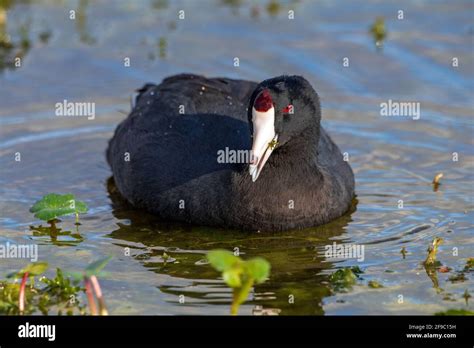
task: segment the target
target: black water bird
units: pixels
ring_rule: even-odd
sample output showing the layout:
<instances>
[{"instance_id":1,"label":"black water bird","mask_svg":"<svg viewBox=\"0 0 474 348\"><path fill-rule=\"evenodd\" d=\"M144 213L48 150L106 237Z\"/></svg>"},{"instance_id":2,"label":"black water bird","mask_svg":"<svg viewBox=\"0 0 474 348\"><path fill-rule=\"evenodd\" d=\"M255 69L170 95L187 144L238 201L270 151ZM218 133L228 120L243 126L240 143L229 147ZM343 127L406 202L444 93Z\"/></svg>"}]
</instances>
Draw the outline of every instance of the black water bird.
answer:
<instances>
[{"instance_id":1,"label":"black water bird","mask_svg":"<svg viewBox=\"0 0 474 348\"><path fill-rule=\"evenodd\" d=\"M321 109L318 95L307 80L299 76L279 76L259 83L225 78L206 78L198 75L182 74L164 79L160 85L147 84L138 91L131 113L117 128L107 150L107 159L111 167L117 188L124 198L134 206L148 211L165 220L188 222L194 224L251 230L275 231L304 228L323 224L341 216L349 210L354 196L354 177L350 166L344 159L339 149L321 126Z\"/></svg>"}]
</instances>

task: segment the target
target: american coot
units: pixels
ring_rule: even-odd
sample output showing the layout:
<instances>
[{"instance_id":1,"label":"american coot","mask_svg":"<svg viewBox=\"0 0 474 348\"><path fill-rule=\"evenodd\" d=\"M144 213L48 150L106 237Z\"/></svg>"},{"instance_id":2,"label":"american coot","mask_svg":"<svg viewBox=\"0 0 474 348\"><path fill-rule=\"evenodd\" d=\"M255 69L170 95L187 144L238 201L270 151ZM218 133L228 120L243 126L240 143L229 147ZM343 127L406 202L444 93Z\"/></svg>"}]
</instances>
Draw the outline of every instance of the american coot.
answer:
<instances>
[{"instance_id":1,"label":"american coot","mask_svg":"<svg viewBox=\"0 0 474 348\"><path fill-rule=\"evenodd\" d=\"M318 95L307 80L299 76L280 76L259 83L225 78L206 78L198 75L182 74L167 78L159 85L147 84L139 90L131 113L117 128L107 150L107 156L118 190L133 206L147 210L163 219L230 228L273 231L305 228L322 224L341 216L350 208L354 192L353 172L338 148L320 125L321 113Z\"/></svg>"}]
</instances>

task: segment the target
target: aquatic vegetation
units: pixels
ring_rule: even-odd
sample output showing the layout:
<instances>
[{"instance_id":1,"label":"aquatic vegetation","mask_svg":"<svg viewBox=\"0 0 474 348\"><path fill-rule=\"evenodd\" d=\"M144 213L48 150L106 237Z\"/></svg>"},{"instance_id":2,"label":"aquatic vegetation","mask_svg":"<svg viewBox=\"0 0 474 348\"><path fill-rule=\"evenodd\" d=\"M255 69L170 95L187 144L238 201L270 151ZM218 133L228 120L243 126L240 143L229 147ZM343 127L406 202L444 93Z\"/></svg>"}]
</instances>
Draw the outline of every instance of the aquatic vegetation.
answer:
<instances>
[{"instance_id":1,"label":"aquatic vegetation","mask_svg":"<svg viewBox=\"0 0 474 348\"><path fill-rule=\"evenodd\" d=\"M20 285L15 283L9 283L5 281L0 281L0 314L5 315L13 315L20 314L18 303L19 293L20 289ZM26 311L23 312L26 314L32 313L29 306L27 306ZM27 305L31 302L28 297ZM31 296L31 293L28 293L28 296Z\"/></svg>"},{"instance_id":2,"label":"aquatic vegetation","mask_svg":"<svg viewBox=\"0 0 474 348\"><path fill-rule=\"evenodd\" d=\"M468 289L465 289L465 292L464 292L462 297L465 299L466 305L467 307L468 303L469 298L471 298L472 297L469 292Z\"/></svg>"},{"instance_id":3,"label":"aquatic vegetation","mask_svg":"<svg viewBox=\"0 0 474 348\"><path fill-rule=\"evenodd\" d=\"M445 270L440 262L436 258L439 245L443 243L443 239L439 237L435 237L432 242L432 244L428 247L427 251L428 253L427 257L423 263L424 268L426 273L431 280L433 284L434 289L439 293L445 291L439 287L439 282L437 272L439 269Z\"/></svg>"},{"instance_id":4,"label":"aquatic vegetation","mask_svg":"<svg viewBox=\"0 0 474 348\"><path fill-rule=\"evenodd\" d=\"M8 32L12 44L19 44L18 27L28 16L32 15L31 50L22 62L22 68L4 74L4 135L6 163L12 151L22 151L22 162L4 166L4 175L7 182L2 233L3 240L21 243L39 243L39 261L48 261L47 277L54 279L56 266L81 272L89 262L113 250L122 255L120 263L134 274L120 276L109 288L109 278L98 277L109 313L216 314L229 311L232 293L211 266L193 263L203 257L202 250L221 248L232 250L233 245L272 262L271 278L261 285L256 285L239 310L239 314L250 313L255 303L267 308L281 308L284 315L373 313L373 303L378 303L377 313L431 314L451 308L474 309L472 298L466 308L462 294L467 287L473 296L474 268L464 274L468 281L451 284L448 278L464 268L472 246L472 217L465 182L471 178L469 160L464 152L472 139L464 126L469 119L468 101L465 53L474 30L462 14L465 6L448 5L410 8L405 21L396 21L394 4L371 6L372 15L360 11L359 3L351 4L343 12L329 3L303 2L294 22L286 20L286 11L281 10L278 19L272 19L264 8L270 0L258 3L261 18L257 21L248 20L251 1L242 5L239 18L232 18L229 8L219 8L216 0L186 9L186 21L180 21L176 15L178 7L170 0L169 11L152 11L149 3L130 6L90 2L88 27L100 44L93 48L82 45L74 31L75 22L67 19L68 10L76 8L78 2L48 1L44 3L12 0L16 4L8 14ZM143 212L122 207L109 200L102 184L109 175L102 156L103 134L119 120L112 115L115 102L108 81L114 81L118 71L128 72L130 83L163 66L157 54L155 62L146 61L147 50L156 49L160 35L169 39L167 68L155 78L161 79L166 71L201 69L211 75L215 64L234 75L262 75L279 67L302 71L314 68L323 73L315 79L323 86L334 86L329 102L334 122L329 124L336 137L341 136L358 175L359 209L332 224L306 232L264 233L216 232L196 226L179 225L163 228L160 220ZM73 215L61 216L56 240L74 247L57 247L46 233L48 224L27 212L34 201L49 192L72 193L89 205L89 215L80 217L83 241L61 234L66 230L75 231ZM358 263L353 259L338 263L321 259L318 248L333 241L366 244L366 262L370 267L356 284L352 293L330 297L327 277L339 267ZM81 98L82 91L92 91L97 102L103 102L105 116L96 122L87 122L80 118L45 117L44 108L52 107L46 97L56 98L57 91ZM369 96L375 93L386 99L398 97L422 102L425 121L415 122L400 118L384 119L370 113L359 113L360 105L380 101ZM444 302L437 296L421 264L427 256L426 249L436 234L444 238L436 259L453 269L447 273L437 268L439 285L451 293L456 302ZM384 45L387 50L394 35L398 45L384 57L374 51L372 37L366 32L378 13L386 15L388 36ZM38 47L38 35L46 26L52 30L51 47ZM344 79L337 76L341 54L349 57L351 66ZM440 171L448 173L440 181L439 191L450 191L433 197L432 178ZM206 52L216 42L233 40L235 55L224 48ZM1 262L4 271L19 270L30 260ZM394 173L395 169L404 167L426 177L425 181ZM432 18L445 18L436 25L426 25L421 15L428 10ZM180 30L168 37L165 23L174 18ZM72 61L78 74L70 74L71 83L60 84ZM172 257L178 257L181 264L162 263L163 249ZM132 70L120 69L123 56L132 58ZM384 284L385 289L371 289L367 284L371 278ZM240 56L242 69L231 69L230 58ZM185 40L189 29L194 29L191 38L213 37L204 44L199 40ZM28 230L28 224L45 227L43 236ZM362 100L341 104L346 95L361 95ZM25 315L30 302L29 278L26 284ZM460 68L450 68L452 55L460 57ZM187 52L197 52L195 60L177 59ZM97 70L104 79L90 88ZM40 91L37 84L27 82L36 77L45 82ZM394 209L397 197L404 200L404 209ZM336 62L317 67L318 59L325 63L329 55ZM404 305L397 305L395 294L404 294ZM80 299L89 315L87 299L81 290ZM450 158L453 151L459 151L460 161L455 163ZM150 299L147 295L169 289L158 298ZM181 292L187 298L184 305L177 300ZM148 47L139 44L142 37L149 39ZM452 256L452 247L459 247L459 256ZM295 304L288 304L289 294L295 295ZM112 260L103 271L115 270ZM123 256L123 248L130 248L131 256ZM402 246L406 247L405 259L400 259ZM245 48L264 44L254 52ZM93 206L100 207L89 221ZM261 30L260 36L252 40L252 33ZM74 132L82 126L87 133ZM18 309L18 292L13 304ZM364 68L364 61L376 64ZM204 25L211 16L213 25ZM287 7L292 1L279 1ZM124 300L115 306L111 300ZM362 41L358 30L362 22ZM25 118L30 124L19 124ZM192 208L186 199L186 209Z\"/></svg>"},{"instance_id":5,"label":"aquatic vegetation","mask_svg":"<svg viewBox=\"0 0 474 348\"><path fill-rule=\"evenodd\" d=\"M81 42L88 45L92 45L96 43L96 39L89 33L88 28L87 13L87 9L89 5L89 0L79 0L77 9L76 24L76 29L78 33Z\"/></svg>"},{"instance_id":6,"label":"aquatic vegetation","mask_svg":"<svg viewBox=\"0 0 474 348\"><path fill-rule=\"evenodd\" d=\"M44 262L36 262L28 265L18 272L8 275L9 278L14 277L21 277L21 282L19 291L18 302L18 307L20 314L23 314L25 306L25 297L26 285L27 281L30 276L32 277L37 276L45 272L48 267L48 264Z\"/></svg>"},{"instance_id":7,"label":"aquatic vegetation","mask_svg":"<svg viewBox=\"0 0 474 348\"><path fill-rule=\"evenodd\" d=\"M439 237L435 237L437 238L434 238L432 244L428 247L427 252L428 250L428 255L424 263L425 266L430 267L440 265L439 261L436 260L437 254L438 249L439 245L443 243L443 239Z\"/></svg>"},{"instance_id":8,"label":"aquatic vegetation","mask_svg":"<svg viewBox=\"0 0 474 348\"><path fill-rule=\"evenodd\" d=\"M449 310L442 312L438 312L433 315L440 316L470 316L474 315L474 312L472 311L467 310L463 309L449 309Z\"/></svg>"},{"instance_id":9,"label":"aquatic vegetation","mask_svg":"<svg viewBox=\"0 0 474 348\"><path fill-rule=\"evenodd\" d=\"M463 282L467 280L467 279L464 273L462 272L457 272L456 274L449 277L448 280L453 283Z\"/></svg>"},{"instance_id":10,"label":"aquatic vegetation","mask_svg":"<svg viewBox=\"0 0 474 348\"><path fill-rule=\"evenodd\" d=\"M170 257L170 255L165 252L163 252L162 258L163 262L163 266L166 266L168 262L173 262L174 260L174 259Z\"/></svg>"},{"instance_id":11,"label":"aquatic vegetation","mask_svg":"<svg viewBox=\"0 0 474 348\"><path fill-rule=\"evenodd\" d=\"M34 281L34 277L42 274L47 270L48 264L44 262L36 262L28 265L20 271L9 274L7 278L21 279L21 284L4 281L0 281L0 314L10 315L27 314L31 314L38 310L46 316L52 309L57 309L57 314L62 315L64 310L68 315L72 315L75 309L79 314L84 314L84 309L79 305L78 294L82 289L74 282L69 279L64 277L62 272L58 267L55 278L48 278L43 276L39 279L40 283L46 286L41 286ZM28 279L30 279L30 285L26 284Z\"/></svg>"},{"instance_id":12,"label":"aquatic vegetation","mask_svg":"<svg viewBox=\"0 0 474 348\"><path fill-rule=\"evenodd\" d=\"M370 28L369 31L373 38L375 44L377 48L381 48L383 45L383 43L387 36L387 32L385 26L385 22L383 17L377 17L375 21Z\"/></svg>"},{"instance_id":13,"label":"aquatic vegetation","mask_svg":"<svg viewBox=\"0 0 474 348\"><path fill-rule=\"evenodd\" d=\"M167 52L167 41L166 37L160 37L159 40L158 44L159 52L159 57L162 58L166 58Z\"/></svg>"},{"instance_id":14,"label":"aquatic vegetation","mask_svg":"<svg viewBox=\"0 0 474 348\"><path fill-rule=\"evenodd\" d=\"M90 311L92 315L108 315L108 312L105 303L101 288L97 277L103 275L101 272L102 270L113 257L109 256L104 258L103 258L89 264L83 272L71 272L69 273L72 277L78 281L83 279L85 286L85 290L89 305ZM99 309L97 312L97 308L96 304L95 299L96 298L99 305Z\"/></svg>"},{"instance_id":15,"label":"aquatic vegetation","mask_svg":"<svg viewBox=\"0 0 474 348\"><path fill-rule=\"evenodd\" d=\"M226 250L219 249L208 252L207 258L213 268L222 273L223 280L229 287L233 289L233 299L231 307L231 314L236 315L241 304L246 300L253 285L263 283L269 276L271 267L269 262L262 258L258 257L244 261L241 258Z\"/></svg>"},{"instance_id":16,"label":"aquatic vegetation","mask_svg":"<svg viewBox=\"0 0 474 348\"><path fill-rule=\"evenodd\" d=\"M405 247L402 247L401 251L400 252L402 255L404 260L406 257L407 251Z\"/></svg>"},{"instance_id":17,"label":"aquatic vegetation","mask_svg":"<svg viewBox=\"0 0 474 348\"><path fill-rule=\"evenodd\" d=\"M383 288L383 285L378 282L374 280L372 280L368 282L368 286L371 288Z\"/></svg>"},{"instance_id":18,"label":"aquatic vegetation","mask_svg":"<svg viewBox=\"0 0 474 348\"><path fill-rule=\"evenodd\" d=\"M436 192L441 184L440 181L443 176L443 173L438 173L434 178L432 182L433 186L433 190Z\"/></svg>"},{"instance_id":19,"label":"aquatic vegetation","mask_svg":"<svg viewBox=\"0 0 474 348\"><path fill-rule=\"evenodd\" d=\"M437 270L435 266L431 266L423 265L425 271L428 277L429 277L433 284L433 288L435 289L437 293L440 293L444 291L443 289L439 287L439 282L438 277Z\"/></svg>"},{"instance_id":20,"label":"aquatic vegetation","mask_svg":"<svg viewBox=\"0 0 474 348\"><path fill-rule=\"evenodd\" d=\"M269 15L272 16L277 16L281 9L281 5L278 1L274 0L270 0L268 4L266 5L266 9Z\"/></svg>"},{"instance_id":21,"label":"aquatic vegetation","mask_svg":"<svg viewBox=\"0 0 474 348\"><path fill-rule=\"evenodd\" d=\"M53 244L59 246L74 246L84 241L84 237L80 234L78 229L78 225L76 225L76 231L63 230L55 225L58 220L53 220L49 222L53 225L49 226L41 226L43 225L35 226L29 226L33 236L38 237L43 237L48 236Z\"/></svg>"},{"instance_id":22,"label":"aquatic vegetation","mask_svg":"<svg viewBox=\"0 0 474 348\"><path fill-rule=\"evenodd\" d=\"M21 278L21 283L19 284L0 281L0 314L31 314L38 310L43 314L47 315L51 309L56 308L60 316L65 310L67 315L72 315L75 311L82 315L86 314L85 308L81 306L78 298L81 291L85 292L89 302L90 312L93 316L99 314L104 315L108 314L100 286L97 278L104 267L110 261L111 256L92 263L82 272L76 272L68 273L65 277L62 270L57 268L55 278L48 278L44 276L39 279L41 283L46 285L42 287L35 284L34 277L43 273L48 269L48 264L44 262L39 262L30 264L18 272L11 273L7 278ZM82 289L79 285L83 278L86 287ZM94 295L95 295L99 304L99 311L97 311ZM29 286L27 284L27 279L31 279Z\"/></svg>"},{"instance_id":23,"label":"aquatic vegetation","mask_svg":"<svg viewBox=\"0 0 474 348\"><path fill-rule=\"evenodd\" d=\"M63 195L52 193L42 196L42 199L38 201L30 208L30 212L35 214L35 217L45 221L50 222L53 227L54 225L54 220L61 216L66 215L75 214L76 218L76 223L79 223L79 213L85 213L88 211L88 207L84 202L76 200L74 194L65 194Z\"/></svg>"},{"instance_id":24,"label":"aquatic vegetation","mask_svg":"<svg viewBox=\"0 0 474 348\"><path fill-rule=\"evenodd\" d=\"M440 184L440 180L443 176L443 173L439 173L434 177L433 182L433 184Z\"/></svg>"},{"instance_id":25,"label":"aquatic vegetation","mask_svg":"<svg viewBox=\"0 0 474 348\"><path fill-rule=\"evenodd\" d=\"M464 269L465 272L469 271L474 270L474 258L469 258L467 261L465 266Z\"/></svg>"},{"instance_id":26,"label":"aquatic vegetation","mask_svg":"<svg viewBox=\"0 0 474 348\"><path fill-rule=\"evenodd\" d=\"M460 283L464 282L468 280L466 273L467 273L471 272L474 268L474 258L470 258L466 261L466 265L460 270L456 271L456 273L450 276L448 279L451 283Z\"/></svg>"},{"instance_id":27,"label":"aquatic vegetation","mask_svg":"<svg viewBox=\"0 0 474 348\"><path fill-rule=\"evenodd\" d=\"M352 267L348 267L342 268L336 271L329 276L329 281L331 285L335 291L344 291L348 289L352 288L352 286L356 284L357 280L360 279L359 273L360 275L364 272L357 266Z\"/></svg>"},{"instance_id":28,"label":"aquatic vegetation","mask_svg":"<svg viewBox=\"0 0 474 348\"><path fill-rule=\"evenodd\" d=\"M28 52L31 47L31 42L29 36L31 19L28 21L22 23L17 26L17 35L10 35L7 31L8 28L11 31L12 26L7 25L8 15L8 10L16 3L9 1L0 1L0 72L5 69L14 69L18 67L19 62ZM12 36L18 37L18 39L12 39Z\"/></svg>"}]
</instances>

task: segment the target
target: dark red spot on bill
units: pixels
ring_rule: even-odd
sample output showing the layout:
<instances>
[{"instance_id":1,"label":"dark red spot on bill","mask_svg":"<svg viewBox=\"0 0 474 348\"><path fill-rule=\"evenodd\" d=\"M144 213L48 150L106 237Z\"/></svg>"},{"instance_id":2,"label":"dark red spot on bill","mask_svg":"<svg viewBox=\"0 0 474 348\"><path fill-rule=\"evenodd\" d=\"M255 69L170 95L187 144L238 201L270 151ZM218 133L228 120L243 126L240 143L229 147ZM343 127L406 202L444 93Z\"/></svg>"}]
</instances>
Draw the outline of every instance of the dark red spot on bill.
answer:
<instances>
[{"instance_id":1,"label":"dark red spot on bill","mask_svg":"<svg viewBox=\"0 0 474 348\"><path fill-rule=\"evenodd\" d=\"M254 107L257 111L261 112L265 112L269 110L272 106L273 105L271 96L268 90L266 89L265 89L258 95L254 103Z\"/></svg>"}]
</instances>

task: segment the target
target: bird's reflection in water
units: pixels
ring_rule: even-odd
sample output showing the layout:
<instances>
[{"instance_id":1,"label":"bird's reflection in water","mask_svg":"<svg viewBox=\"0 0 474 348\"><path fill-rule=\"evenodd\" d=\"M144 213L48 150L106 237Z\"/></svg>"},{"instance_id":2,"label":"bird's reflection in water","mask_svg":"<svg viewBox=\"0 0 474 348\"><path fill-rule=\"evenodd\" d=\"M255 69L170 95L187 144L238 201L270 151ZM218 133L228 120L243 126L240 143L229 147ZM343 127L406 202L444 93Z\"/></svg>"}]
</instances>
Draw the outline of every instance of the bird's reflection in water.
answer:
<instances>
[{"instance_id":1,"label":"bird's reflection in water","mask_svg":"<svg viewBox=\"0 0 474 348\"><path fill-rule=\"evenodd\" d=\"M257 314L262 315L276 314L291 315L324 315L322 304L323 297L331 295L331 291L327 284L327 274L322 274L324 270L333 268L334 264L326 261L321 251L325 245L333 243L332 238L343 235L346 227L350 221L353 211L330 223L319 227L302 230L273 233L263 233L236 231L206 227L199 227L182 224L159 221L153 216L144 212L135 210L126 203L117 191L111 177L107 184L115 218L128 221L118 224L118 228L108 236L118 241L114 244L130 249L130 254L147 268L154 272L176 278L191 280L192 288L176 286L176 281L158 286L162 292L176 295L177 301L180 294L198 304L215 304L228 305L230 294L219 281L219 274L206 264L205 254L208 250L221 248L237 252L245 259L256 256L264 257L272 264L271 278L266 282L255 287L252 297Z\"/></svg>"}]
</instances>

